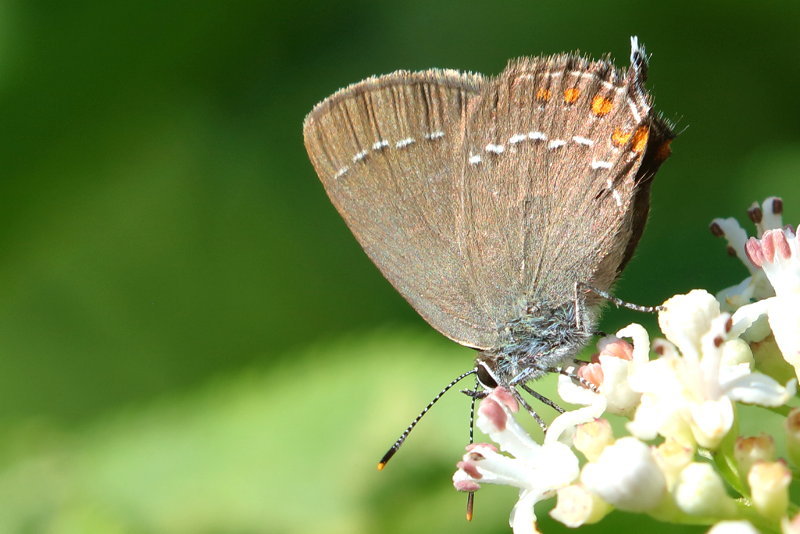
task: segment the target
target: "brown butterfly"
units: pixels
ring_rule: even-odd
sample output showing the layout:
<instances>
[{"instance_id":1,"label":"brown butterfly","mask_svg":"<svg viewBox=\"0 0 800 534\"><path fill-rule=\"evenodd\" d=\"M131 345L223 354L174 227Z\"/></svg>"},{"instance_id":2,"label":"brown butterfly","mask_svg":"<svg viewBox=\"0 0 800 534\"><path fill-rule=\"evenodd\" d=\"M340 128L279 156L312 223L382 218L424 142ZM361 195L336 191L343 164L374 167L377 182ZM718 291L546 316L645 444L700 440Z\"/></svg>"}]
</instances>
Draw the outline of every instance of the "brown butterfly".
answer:
<instances>
[{"instance_id":1,"label":"brown butterfly","mask_svg":"<svg viewBox=\"0 0 800 534\"><path fill-rule=\"evenodd\" d=\"M622 304L608 293L635 250L647 218L652 178L668 154L674 134L670 125L653 112L651 98L644 86L648 62L643 48L632 38L631 66L623 72L606 59L593 62L576 54L514 59L497 78L451 70L403 71L364 80L337 92L317 105L303 122L306 149L328 195L372 261L426 321L451 340L479 351L474 368L457 377L420 414L381 460L380 467L394 454L418 420L445 391L467 375L475 374L485 390L500 385L510 390L543 423L523 399L517 387L552 405L526 384L572 360L593 334L603 298Z\"/></svg>"}]
</instances>

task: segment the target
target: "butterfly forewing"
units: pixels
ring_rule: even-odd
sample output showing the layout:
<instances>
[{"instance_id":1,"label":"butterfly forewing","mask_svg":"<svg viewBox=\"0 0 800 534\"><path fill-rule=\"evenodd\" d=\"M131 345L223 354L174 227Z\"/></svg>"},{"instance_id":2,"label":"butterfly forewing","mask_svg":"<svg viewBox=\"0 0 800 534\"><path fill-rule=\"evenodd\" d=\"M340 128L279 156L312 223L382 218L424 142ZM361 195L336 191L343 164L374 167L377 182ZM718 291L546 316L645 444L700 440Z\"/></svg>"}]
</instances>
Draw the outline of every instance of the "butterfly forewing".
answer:
<instances>
[{"instance_id":1,"label":"butterfly forewing","mask_svg":"<svg viewBox=\"0 0 800 534\"><path fill-rule=\"evenodd\" d=\"M608 61L590 62L574 55L561 55L548 58L528 58L512 62L502 74L485 86L468 121L463 149L454 155L454 166L466 177L459 223L459 241L467 245L464 254L479 304L486 314L492 314L497 329L523 315L527 305L555 307L573 299L576 281L607 290L618 275L625 253L634 235L633 226L637 210L646 212L649 197L637 175L644 157L652 118L648 98L642 86L642 75L639 71L619 72Z\"/></svg>"},{"instance_id":2,"label":"butterfly forewing","mask_svg":"<svg viewBox=\"0 0 800 534\"><path fill-rule=\"evenodd\" d=\"M491 348L496 336L489 317L474 302L474 293L464 270L455 221L462 183L461 175L452 168L452 152L460 145L469 108L484 83L481 76L450 71L435 70L417 73L401 72L366 80L340 91L319 104L308 116L304 125L305 143L311 159L331 199L366 252L386 277L428 322L444 334L462 344L479 348Z\"/></svg>"}]
</instances>

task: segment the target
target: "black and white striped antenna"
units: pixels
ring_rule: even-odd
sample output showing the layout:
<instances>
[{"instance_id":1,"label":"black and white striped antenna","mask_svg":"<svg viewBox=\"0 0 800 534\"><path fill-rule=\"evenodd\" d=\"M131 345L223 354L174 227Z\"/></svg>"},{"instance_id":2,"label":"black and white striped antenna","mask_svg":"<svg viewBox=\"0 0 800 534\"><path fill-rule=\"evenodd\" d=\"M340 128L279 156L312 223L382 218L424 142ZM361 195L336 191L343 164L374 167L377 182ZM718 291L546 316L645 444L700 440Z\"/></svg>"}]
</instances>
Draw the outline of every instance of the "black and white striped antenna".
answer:
<instances>
[{"instance_id":1,"label":"black and white striped antenna","mask_svg":"<svg viewBox=\"0 0 800 534\"><path fill-rule=\"evenodd\" d=\"M419 414L408 426L381 459L377 465L377 469L382 470L388 462L400 448L412 430L421 419L442 396L450 389L467 376L477 373L477 369L472 369L455 378L437 394ZM470 430L470 437L472 437L472 430Z\"/></svg>"}]
</instances>

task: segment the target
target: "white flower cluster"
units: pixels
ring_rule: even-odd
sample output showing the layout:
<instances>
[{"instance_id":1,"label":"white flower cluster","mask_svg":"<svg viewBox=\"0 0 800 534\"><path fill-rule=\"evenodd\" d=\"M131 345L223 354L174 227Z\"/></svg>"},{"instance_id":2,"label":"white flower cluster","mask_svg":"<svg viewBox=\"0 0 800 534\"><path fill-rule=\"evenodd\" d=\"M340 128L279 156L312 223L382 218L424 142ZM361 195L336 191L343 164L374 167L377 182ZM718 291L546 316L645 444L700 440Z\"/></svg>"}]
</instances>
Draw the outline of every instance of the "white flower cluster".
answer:
<instances>
[{"instance_id":1,"label":"white flower cluster","mask_svg":"<svg viewBox=\"0 0 800 534\"><path fill-rule=\"evenodd\" d=\"M598 522L613 509L646 514L663 521L712 525L713 534L762 531L800 533L800 515L790 518L799 507L789 502L790 466L800 469L800 409L789 410L786 403L794 398L800 367L800 248L794 230L781 227L782 202L775 197L748 211L758 230L758 238L749 238L733 219L714 220L712 233L728 238L729 252L744 261L751 275L742 283L713 296L700 289L666 300L658 317L664 339L651 340L643 327L633 324L600 341L594 360L571 371L576 379L560 375L558 392L564 401L583 407L561 414L551 424L543 443L536 443L512 417L519 405L513 393L498 386L481 403L476 424L496 444L470 444L453 478L456 489L475 492L484 483L511 485L521 490L510 521L515 534L538 532L533 504L557 495L551 517L571 527ZM787 415L784 436L738 436L736 403L762 406ZM629 435L615 438L606 414L624 417ZM788 459L776 458L775 439L784 441Z\"/></svg>"}]
</instances>

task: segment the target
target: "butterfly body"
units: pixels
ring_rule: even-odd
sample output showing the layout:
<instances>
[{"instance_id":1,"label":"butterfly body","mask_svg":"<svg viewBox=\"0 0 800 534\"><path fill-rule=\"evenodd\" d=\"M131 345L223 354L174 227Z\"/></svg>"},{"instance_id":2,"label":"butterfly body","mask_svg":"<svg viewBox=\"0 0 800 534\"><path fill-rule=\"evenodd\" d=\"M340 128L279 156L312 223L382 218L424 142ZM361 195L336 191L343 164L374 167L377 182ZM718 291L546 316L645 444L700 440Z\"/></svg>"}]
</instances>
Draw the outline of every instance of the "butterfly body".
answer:
<instances>
[{"instance_id":1,"label":"butterfly body","mask_svg":"<svg viewBox=\"0 0 800 534\"><path fill-rule=\"evenodd\" d=\"M483 367L486 372L479 372L478 376L484 386L491 387L498 385L511 389L518 384L533 380L559 367L568 361L586 345L594 333L592 314L587 310L581 310L573 300L555 308L541 308L531 309L529 314L510 322L507 326L499 347L481 352L476 359L476 369ZM576 319L576 312L582 314L580 319Z\"/></svg>"}]
</instances>

